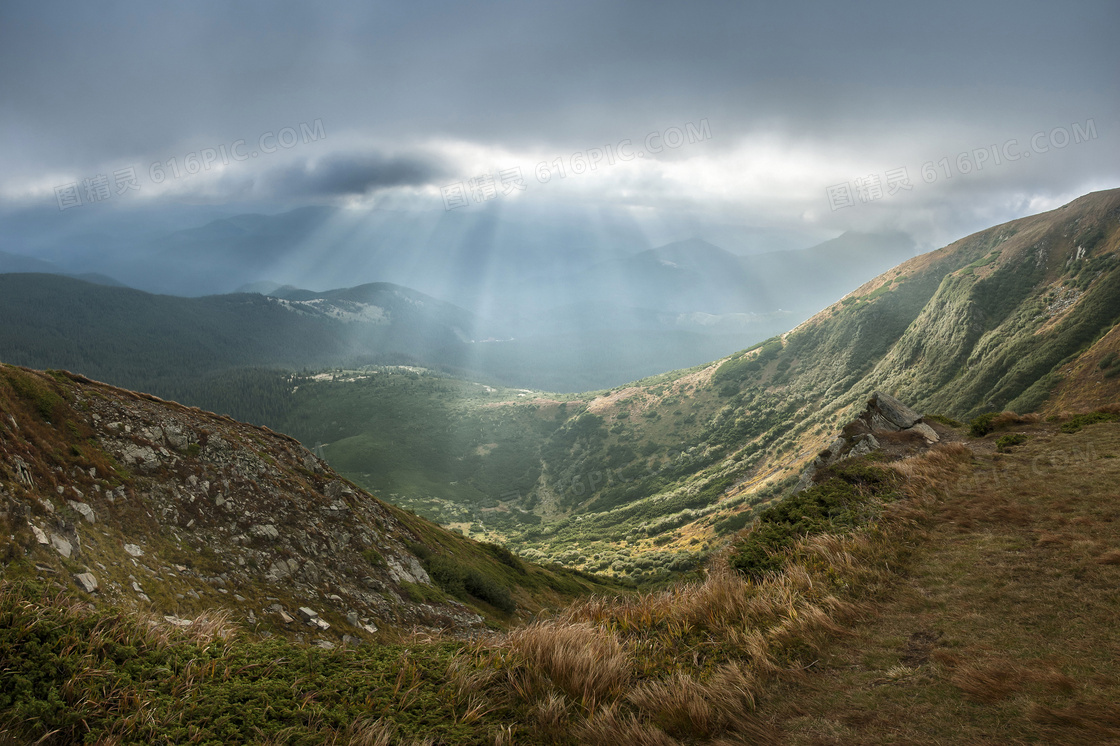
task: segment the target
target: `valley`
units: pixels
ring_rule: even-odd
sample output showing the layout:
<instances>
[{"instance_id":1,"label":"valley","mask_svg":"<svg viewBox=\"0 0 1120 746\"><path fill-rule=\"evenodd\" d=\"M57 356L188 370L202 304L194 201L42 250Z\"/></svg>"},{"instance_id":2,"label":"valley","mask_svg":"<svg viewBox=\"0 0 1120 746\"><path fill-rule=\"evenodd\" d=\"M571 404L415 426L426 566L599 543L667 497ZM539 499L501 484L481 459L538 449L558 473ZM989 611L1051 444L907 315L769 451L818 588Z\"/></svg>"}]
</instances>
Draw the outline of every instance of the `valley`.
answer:
<instances>
[{"instance_id":1,"label":"valley","mask_svg":"<svg viewBox=\"0 0 1120 746\"><path fill-rule=\"evenodd\" d=\"M1106 364L1118 350L1114 325L1120 317L1120 275L1116 259L1120 197L1116 190L1089 195L1059 210L998 226L897 266L787 333L721 360L601 391L561 395L466 381L433 370L386 367L331 371L310 377L246 372L241 389L215 387L203 405L292 434L355 482L466 535L508 543L530 558L651 582L662 581L698 565L723 539L748 524L759 509L795 483L801 470L875 389L888 391L926 413L966 422L987 411L1059 411L1058 401L1088 407L1120 398L1120 383ZM1047 399L1063 389L1093 392L1082 399Z\"/></svg>"},{"instance_id":2,"label":"valley","mask_svg":"<svg viewBox=\"0 0 1120 746\"><path fill-rule=\"evenodd\" d=\"M188 400L220 414L99 383L77 372L0 366L0 496L7 537L0 579L1 650L10 662L1 725L16 740L44 731L138 744L162 733L194 741L298 738L307 743L720 743L733 738L765 743L892 742L923 727L985 743L1011 730L1020 738L1076 742L1115 735L1115 674L1104 634L1116 613L1114 505L1104 499L1116 456L1120 301L1120 190L1088 195L1057 210L991 228L891 269L786 333L721 359L602 390L567 393L513 387L402 362L303 368L239 364L177 380ZM314 310L295 315L265 296L245 295L247 323L279 311L322 345L352 297L288 299ZM1058 646L1070 604L1079 604L1076 656ZM916 697L923 712L889 718L875 713L897 713ZM187 725L174 698L188 694L194 702ZM230 343L217 354L252 355L253 348ZM364 289L406 299L403 289ZM1069 489L1041 488L1040 475Z\"/></svg>"}]
</instances>

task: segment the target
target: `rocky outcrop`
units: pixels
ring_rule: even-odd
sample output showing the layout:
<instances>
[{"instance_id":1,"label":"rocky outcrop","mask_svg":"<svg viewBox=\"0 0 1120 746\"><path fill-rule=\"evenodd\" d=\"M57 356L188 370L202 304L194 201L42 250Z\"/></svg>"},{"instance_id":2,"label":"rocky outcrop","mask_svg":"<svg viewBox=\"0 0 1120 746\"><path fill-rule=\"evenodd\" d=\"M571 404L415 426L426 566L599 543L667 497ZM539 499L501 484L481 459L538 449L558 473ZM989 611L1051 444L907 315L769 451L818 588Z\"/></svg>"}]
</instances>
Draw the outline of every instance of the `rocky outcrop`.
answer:
<instances>
[{"instance_id":1,"label":"rocky outcrop","mask_svg":"<svg viewBox=\"0 0 1120 746\"><path fill-rule=\"evenodd\" d=\"M880 392L874 392L867 401L864 411L843 429L842 433L827 448L820 452L803 472L795 489L795 493L808 489L814 482L814 476L819 470L845 459L866 455L881 448L881 441L876 435L906 432L920 435L929 445L938 442L940 438L934 429L923 421L923 416L893 396Z\"/></svg>"},{"instance_id":2,"label":"rocky outcrop","mask_svg":"<svg viewBox=\"0 0 1120 746\"><path fill-rule=\"evenodd\" d=\"M292 438L198 410L78 379L66 389L65 423L60 410L52 422L0 396L5 415L0 423L0 513L22 516L14 542L47 580L70 575L76 587L107 603L130 605L177 619L189 619L210 608L228 608L248 626L294 635L328 635L352 641L376 632L379 628L445 630L472 636L484 627L482 617L435 587L411 548L424 541L392 508L349 484ZM38 376L46 387L62 380L25 370L18 375Z\"/></svg>"}]
</instances>

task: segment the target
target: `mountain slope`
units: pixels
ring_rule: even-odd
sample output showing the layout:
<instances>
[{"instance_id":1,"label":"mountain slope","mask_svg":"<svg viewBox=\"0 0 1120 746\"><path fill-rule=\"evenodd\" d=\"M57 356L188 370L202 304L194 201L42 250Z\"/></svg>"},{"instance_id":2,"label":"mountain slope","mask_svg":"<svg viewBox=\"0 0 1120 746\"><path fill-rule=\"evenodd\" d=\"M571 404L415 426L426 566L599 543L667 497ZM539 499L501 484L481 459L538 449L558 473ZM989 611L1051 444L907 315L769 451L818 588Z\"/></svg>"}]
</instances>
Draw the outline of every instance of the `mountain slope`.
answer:
<instances>
[{"instance_id":1,"label":"mountain slope","mask_svg":"<svg viewBox=\"0 0 1120 746\"><path fill-rule=\"evenodd\" d=\"M770 744L925 743L1105 743L1120 736L1115 619L1120 610L1120 522L1110 487L1119 474L1120 429L1114 421L1082 425L1083 417L1057 424L1005 417L1000 432L1021 436L1010 453L994 452L992 440L962 436L901 460L882 453L831 466L834 478L817 486L818 499L842 486L852 500L839 514L804 516L819 526L779 555L780 570L746 578L719 557L702 579L640 596L586 599L547 617L467 644L432 636L413 637L402 644L348 646L324 650L280 638L262 639L209 617L181 628L128 611L84 604L80 593L44 593L41 587L0 581L0 654L0 731L9 741L55 743L102 740L137 746L154 741L347 743L546 744ZM758 528L737 537L736 545L748 545L767 534Z\"/></svg>"},{"instance_id":2,"label":"mountain slope","mask_svg":"<svg viewBox=\"0 0 1120 746\"><path fill-rule=\"evenodd\" d=\"M126 288L109 288L51 275L0 275L0 359L30 367L71 369L125 386L177 397L180 384L240 367L268 366L292 369L381 362L423 361L433 364L446 362L445 350L461 346L473 333L477 321L470 313L408 289L381 283L325 295L309 294L293 301L252 294L183 298L150 294Z\"/></svg>"},{"instance_id":3,"label":"mountain slope","mask_svg":"<svg viewBox=\"0 0 1120 746\"><path fill-rule=\"evenodd\" d=\"M271 431L60 372L46 374L4 365L0 370L0 496L4 506L4 578L33 578L68 589L76 585L100 603L124 605L185 619L224 607L252 629L339 641L344 633L357 639L384 632L436 627L467 635L484 627L484 617L508 622L516 611L531 612L577 593L607 589L599 582L529 566L499 548L476 545L382 502L348 484L293 439Z\"/></svg>"},{"instance_id":4,"label":"mountain slope","mask_svg":"<svg viewBox=\"0 0 1120 746\"><path fill-rule=\"evenodd\" d=\"M648 580L665 576L667 567L687 567L728 533L746 524L763 504L793 484L803 465L829 444L830 434L874 389L895 393L921 411L964 419L1007 407L1028 411L1044 408L1053 387L1069 377L1063 400L1094 408L1111 400L1080 396L1081 376L1100 384L1094 391L1107 398L1116 379L1104 377L1117 363L1115 325L1120 316L1120 190L1091 194L1057 210L995 227L908 261L864 285L787 334L712 364L660 376L608 391L559 397L510 392L460 392L443 406L445 414L400 423L377 416L376 375L302 384L277 423L306 442L324 442L324 453L356 481L369 480L363 437L376 428L378 440L391 442L401 471L416 462L397 431L428 432L434 439L450 420L448 479L458 486L413 485L395 497L441 521L466 523L516 544L530 555ZM440 389L433 402L445 401L451 391L420 377L388 396L425 396ZM348 402L326 421L314 412L329 400ZM540 526L519 518L524 509L541 518Z\"/></svg>"}]
</instances>

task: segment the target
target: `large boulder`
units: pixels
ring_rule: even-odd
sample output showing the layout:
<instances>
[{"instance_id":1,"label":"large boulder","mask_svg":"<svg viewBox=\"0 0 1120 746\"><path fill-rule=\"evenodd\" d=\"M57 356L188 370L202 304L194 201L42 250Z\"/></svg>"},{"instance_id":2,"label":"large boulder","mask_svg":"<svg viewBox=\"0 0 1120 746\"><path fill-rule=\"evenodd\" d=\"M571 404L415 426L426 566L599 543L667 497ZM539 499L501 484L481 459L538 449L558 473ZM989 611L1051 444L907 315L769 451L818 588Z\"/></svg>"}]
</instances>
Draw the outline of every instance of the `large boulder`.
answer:
<instances>
[{"instance_id":1,"label":"large boulder","mask_svg":"<svg viewBox=\"0 0 1120 746\"><path fill-rule=\"evenodd\" d=\"M835 440L807 466L794 489L795 494L813 486L815 472L842 460L866 455L880 448L881 444L873 433L914 432L919 434L930 444L938 442L939 437L932 427L922 421L924 417L891 395L876 391L871 395L863 412L843 429L842 435Z\"/></svg>"},{"instance_id":2,"label":"large boulder","mask_svg":"<svg viewBox=\"0 0 1120 746\"><path fill-rule=\"evenodd\" d=\"M887 394L875 391L867 402L867 407L861 418L865 420L873 432L896 431L909 429L922 420L922 416L897 399Z\"/></svg>"}]
</instances>

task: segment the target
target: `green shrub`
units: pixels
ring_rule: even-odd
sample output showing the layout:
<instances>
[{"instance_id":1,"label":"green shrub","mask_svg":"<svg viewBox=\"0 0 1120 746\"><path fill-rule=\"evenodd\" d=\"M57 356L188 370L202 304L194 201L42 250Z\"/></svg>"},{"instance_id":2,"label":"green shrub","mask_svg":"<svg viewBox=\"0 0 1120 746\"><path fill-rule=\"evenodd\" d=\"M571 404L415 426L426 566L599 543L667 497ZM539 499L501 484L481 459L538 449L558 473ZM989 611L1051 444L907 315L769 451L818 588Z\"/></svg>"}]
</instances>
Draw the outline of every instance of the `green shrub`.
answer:
<instances>
[{"instance_id":1,"label":"green shrub","mask_svg":"<svg viewBox=\"0 0 1120 746\"><path fill-rule=\"evenodd\" d=\"M463 598L466 592L464 583L465 573L459 562L446 555L432 555L425 563L425 568L433 582L450 595Z\"/></svg>"},{"instance_id":2,"label":"green shrub","mask_svg":"<svg viewBox=\"0 0 1120 746\"><path fill-rule=\"evenodd\" d=\"M998 416L999 412L990 412L978 416L970 422L970 435L978 438L983 437L994 430L993 420Z\"/></svg>"},{"instance_id":3,"label":"green shrub","mask_svg":"<svg viewBox=\"0 0 1120 746\"><path fill-rule=\"evenodd\" d=\"M1008 452L1012 446L1020 445L1026 442L1028 438L1025 434L1018 433L1002 435L996 442L997 450L1001 452Z\"/></svg>"},{"instance_id":4,"label":"green shrub","mask_svg":"<svg viewBox=\"0 0 1120 746\"><path fill-rule=\"evenodd\" d=\"M830 467L825 480L762 511L752 531L733 547L729 560L732 567L751 577L758 578L768 572L781 569L785 562L782 552L790 547L802 536L850 528L858 524L872 496L887 498L898 481L897 473L875 465L865 459L853 459Z\"/></svg>"},{"instance_id":5,"label":"green shrub","mask_svg":"<svg viewBox=\"0 0 1120 746\"><path fill-rule=\"evenodd\" d=\"M481 547L503 564L522 573L526 572L524 567L518 557L505 547L497 544L485 542L480 544Z\"/></svg>"},{"instance_id":6,"label":"green shrub","mask_svg":"<svg viewBox=\"0 0 1120 746\"><path fill-rule=\"evenodd\" d=\"M447 555L431 555L425 563L426 570L433 581L447 593L462 600L467 600L468 594L493 606L506 613L511 613L517 609L509 590L496 579L477 569L464 567L461 562Z\"/></svg>"},{"instance_id":7,"label":"green shrub","mask_svg":"<svg viewBox=\"0 0 1120 746\"><path fill-rule=\"evenodd\" d=\"M716 534L721 536L736 532L744 528L750 521L753 517L752 511L748 510L730 516L720 520L714 526Z\"/></svg>"},{"instance_id":8,"label":"green shrub","mask_svg":"<svg viewBox=\"0 0 1120 746\"><path fill-rule=\"evenodd\" d=\"M1120 420L1120 415L1102 411L1076 415L1062 425L1060 429L1064 433L1074 433L1079 431L1083 427L1087 425Z\"/></svg>"},{"instance_id":9,"label":"green shrub","mask_svg":"<svg viewBox=\"0 0 1120 746\"><path fill-rule=\"evenodd\" d=\"M465 575L464 582L465 588L468 593L508 614L513 613L517 608L508 589L504 586L489 576L474 570L470 570Z\"/></svg>"}]
</instances>

